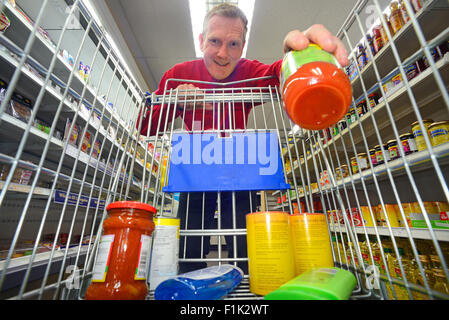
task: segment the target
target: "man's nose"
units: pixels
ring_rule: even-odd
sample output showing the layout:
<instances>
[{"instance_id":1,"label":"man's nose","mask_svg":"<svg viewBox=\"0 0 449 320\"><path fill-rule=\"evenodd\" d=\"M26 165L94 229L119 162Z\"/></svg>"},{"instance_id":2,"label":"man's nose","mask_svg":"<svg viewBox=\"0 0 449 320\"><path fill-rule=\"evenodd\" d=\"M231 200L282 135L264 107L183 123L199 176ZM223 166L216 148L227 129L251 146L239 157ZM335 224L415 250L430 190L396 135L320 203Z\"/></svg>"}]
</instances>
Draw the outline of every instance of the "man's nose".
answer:
<instances>
[{"instance_id":1,"label":"man's nose","mask_svg":"<svg viewBox=\"0 0 449 320\"><path fill-rule=\"evenodd\" d=\"M217 55L222 58L226 58L227 56L227 48L226 44L222 44L219 49Z\"/></svg>"}]
</instances>

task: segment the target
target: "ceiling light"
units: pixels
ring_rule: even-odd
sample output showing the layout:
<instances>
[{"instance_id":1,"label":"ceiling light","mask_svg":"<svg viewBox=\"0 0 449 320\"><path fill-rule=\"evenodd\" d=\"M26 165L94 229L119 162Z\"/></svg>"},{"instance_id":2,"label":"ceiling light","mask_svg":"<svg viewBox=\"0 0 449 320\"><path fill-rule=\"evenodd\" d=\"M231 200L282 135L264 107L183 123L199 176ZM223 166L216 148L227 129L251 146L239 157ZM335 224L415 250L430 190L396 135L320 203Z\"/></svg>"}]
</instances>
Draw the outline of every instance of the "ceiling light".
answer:
<instances>
[{"instance_id":1,"label":"ceiling light","mask_svg":"<svg viewBox=\"0 0 449 320\"><path fill-rule=\"evenodd\" d=\"M199 36L202 32L204 18L207 13L207 0L189 0L189 6L192 25L192 33L194 42L196 58L200 58L204 56L200 48L199 41ZM238 6L245 14L248 20L248 29L246 39L246 44L248 44L250 33L253 15L255 0L238 0ZM247 45L245 45L242 57L246 57Z\"/></svg>"}]
</instances>

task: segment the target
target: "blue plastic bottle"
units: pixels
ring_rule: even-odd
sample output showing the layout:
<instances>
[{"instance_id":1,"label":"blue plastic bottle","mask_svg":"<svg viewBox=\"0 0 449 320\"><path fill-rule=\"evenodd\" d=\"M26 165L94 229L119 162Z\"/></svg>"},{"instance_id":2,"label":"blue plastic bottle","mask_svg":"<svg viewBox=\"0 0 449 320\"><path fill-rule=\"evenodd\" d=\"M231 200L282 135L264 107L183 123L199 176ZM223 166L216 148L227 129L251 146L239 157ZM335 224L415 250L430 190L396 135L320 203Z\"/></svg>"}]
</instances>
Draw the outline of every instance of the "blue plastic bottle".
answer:
<instances>
[{"instance_id":1,"label":"blue plastic bottle","mask_svg":"<svg viewBox=\"0 0 449 320\"><path fill-rule=\"evenodd\" d=\"M241 281L243 277L243 273L241 269L232 265L227 264L219 266L214 266L182 274L164 281L159 284L155 289L154 296L156 300L217 300L223 297L237 286Z\"/></svg>"}]
</instances>

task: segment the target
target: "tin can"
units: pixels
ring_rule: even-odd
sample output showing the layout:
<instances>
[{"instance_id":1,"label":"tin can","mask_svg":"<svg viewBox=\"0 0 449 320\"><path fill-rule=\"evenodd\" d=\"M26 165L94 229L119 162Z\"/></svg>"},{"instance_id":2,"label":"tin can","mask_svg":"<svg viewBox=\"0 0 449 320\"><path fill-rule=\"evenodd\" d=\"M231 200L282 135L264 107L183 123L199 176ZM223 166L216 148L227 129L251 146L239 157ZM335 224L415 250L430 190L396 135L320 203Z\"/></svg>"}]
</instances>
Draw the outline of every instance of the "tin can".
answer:
<instances>
[{"instance_id":1,"label":"tin can","mask_svg":"<svg viewBox=\"0 0 449 320\"><path fill-rule=\"evenodd\" d=\"M391 140L387 142L387 146L390 158L390 160L393 160L398 158L399 156L398 148L398 144L396 140Z\"/></svg>"},{"instance_id":2,"label":"tin can","mask_svg":"<svg viewBox=\"0 0 449 320\"><path fill-rule=\"evenodd\" d=\"M376 157L377 165L383 164L385 161L382 151L382 149L379 144L378 146L375 146L375 153ZM385 160L389 161L389 154L388 150L387 145L383 145L383 149L385 150L385 154L387 157L387 159Z\"/></svg>"},{"instance_id":3,"label":"tin can","mask_svg":"<svg viewBox=\"0 0 449 320\"><path fill-rule=\"evenodd\" d=\"M368 157L366 153L361 153L356 156L358 157L352 157L351 160L351 165L353 174L355 174L361 171L368 169ZM360 168L359 166L360 164Z\"/></svg>"},{"instance_id":4,"label":"tin can","mask_svg":"<svg viewBox=\"0 0 449 320\"><path fill-rule=\"evenodd\" d=\"M369 108L373 108L377 105L379 97L378 96L376 93L370 93L372 94L368 95L368 99L369 99L367 106L371 107ZM367 107L367 111L368 113L368 109Z\"/></svg>"},{"instance_id":5,"label":"tin can","mask_svg":"<svg viewBox=\"0 0 449 320\"><path fill-rule=\"evenodd\" d=\"M305 213L301 214L289 215L290 220L291 234L293 247L295 267L295 275L298 275L312 268L321 268L332 267L334 266L330 239L325 215L321 213Z\"/></svg>"},{"instance_id":6,"label":"tin can","mask_svg":"<svg viewBox=\"0 0 449 320\"><path fill-rule=\"evenodd\" d=\"M290 226L289 223L289 214L285 212L258 212L246 214L247 232L247 241L249 265L249 275L250 291L255 294L261 295L265 295L272 291L276 290L281 285L290 280L295 276L295 270Z\"/></svg>"},{"instance_id":7,"label":"tin can","mask_svg":"<svg viewBox=\"0 0 449 320\"><path fill-rule=\"evenodd\" d=\"M163 281L178 274L179 235L180 227L180 220L175 218L170 218L160 217L155 219L155 230L153 236L153 247L150 268L150 273L149 284L150 290L154 290Z\"/></svg>"},{"instance_id":8,"label":"tin can","mask_svg":"<svg viewBox=\"0 0 449 320\"><path fill-rule=\"evenodd\" d=\"M418 151L413 134L409 133L405 133L400 136L401 143L403 150L405 154L406 155L410 154L414 152Z\"/></svg>"},{"instance_id":9,"label":"tin can","mask_svg":"<svg viewBox=\"0 0 449 320\"><path fill-rule=\"evenodd\" d=\"M428 127L428 131L430 138L430 139L432 146L437 146L449 141L449 121L439 121L441 122L436 122L432 124Z\"/></svg>"},{"instance_id":10,"label":"tin can","mask_svg":"<svg viewBox=\"0 0 449 320\"><path fill-rule=\"evenodd\" d=\"M425 142L424 136L418 121L415 122L411 124L412 130L415 140L418 151L422 151L428 148ZM433 123L433 120L427 119L429 120L423 120L423 123L425 127L425 134L429 135L428 134L428 130L429 126Z\"/></svg>"},{"instance_id":11,"label":"tin can","mask_svg":"<svg viewBox=\"0 0 449 320\"><path fill-rule=\"evenodd\" d=\"M370 156L370 160L372 164L372 165L374 168L377 164L376 154L376 150L374 149L370 149L369 152Z\"/></svg>"}]
</instances>

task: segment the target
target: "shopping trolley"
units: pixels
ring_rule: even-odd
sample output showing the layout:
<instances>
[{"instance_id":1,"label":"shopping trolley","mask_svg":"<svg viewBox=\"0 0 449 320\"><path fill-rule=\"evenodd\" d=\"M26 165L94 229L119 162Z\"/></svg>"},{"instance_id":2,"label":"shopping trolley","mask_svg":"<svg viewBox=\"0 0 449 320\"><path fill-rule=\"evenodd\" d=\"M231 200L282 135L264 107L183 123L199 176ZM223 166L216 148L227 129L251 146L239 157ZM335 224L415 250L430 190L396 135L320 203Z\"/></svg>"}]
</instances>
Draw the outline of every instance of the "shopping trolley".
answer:
<instances>
[{"instance_id":1,"label":"shopping trolley","mask_svg":"<svg viewBox=\"0 0 449 320\"><path fill-rule=\"evenodd\" d=\"M105 204L120 200L136 200L154 205L160 216L173 217L178 191L191 203L197 193L201 219L199 227L181 229L181 263L210 265L224 263L243 265L249 257L238 252L238 243L246 234L245 227L236 224L239 194L247 192L248 211L322 212L328 216L327 224L335 266L351 271L358 278L352 299L448 299L448 210L448 143L433 144L434 136L419 133L426 132L427 118L437 122L449 119L449 80L447 43L449 36L447 17L449 6L446 0L402 2L408 17L399 30L391 30L383 14L386 8L377 1L359 0L337 34L349 50L352 63L347 70L353 89L353 102L349 113L335 126L323 131L306 131L294 125L283 111L280 88L253 83L212 84L195 91L166 90L162 95L143 94L116 56L104 33L81 2L77 0L71 8L57 42L53 44L39 26L46 12L45 4L32 23L7 1L0 1L0 8L12 22L7 33L0 35L1 77L7 76L8 89L0 94L0 138L2 145L0 164L34 173L28 185L16 183L11 170L0 183L0 202L2 245L0 268L0 291L3 298L34 299L81 299L89 281L106 214ZM183 153L177 143L208 134L215 136L201 141L212 150L213 141L223 141L223 147L247 139L261 139L265 152L275 145L272 161L279 164L274 180L255 181L253 169L269 169L270 161L254 162L259 166L224 176L222 183L233 182L225 187L207 178L226 169L218 166L206 174L192 171L191 182L184 186L176 184ZM100 73L95 89L60 55L62 39L77 12L82 14L84 33L74 58L77 63L88 40L93 36L95 53L87 63ZM58 131L74 131L75 123L84 125L79 135L89 132L101 141L99 150L85 152L82 145L72 146ZM30 95L35 104L30 118L19 120L6 112L16 89ZM166 113L157 123L154 134L140 134L139 112L153 110L158 104L179 112ZM388 39L381 48L371 51L368 34L376 24L382 26ZM226 299L263 299L249 291L247 272L242 282ZM202 193L215 194L211 202L220 203L209 226L202 223L208 198ZM248 146L228 159L223 151L223 166L238 162L237 156L244 154L243 163L256 153ZM194 238L199 239L199 255L191 257L183 243ZM230 207L231 227L222 224L222 204ZM32 120L47 120L49 132L41 131ZM201 121L185 124L188 110ZM203 127L203 115L213 120L211 128ZM34 240L25 244L28 256L19 251L23 240ZM204 183L194 192L187 191L198 183ZM186 212L186 219L191 220L193 212ZM51 247L41 247L43 238ZM210 242L209 253L203 244ZM412 150L399 148L403 143ZM107 58L96 60L97 54ZM358 50L361 43L366 51Z\"/></svg>"}]
</instances>

